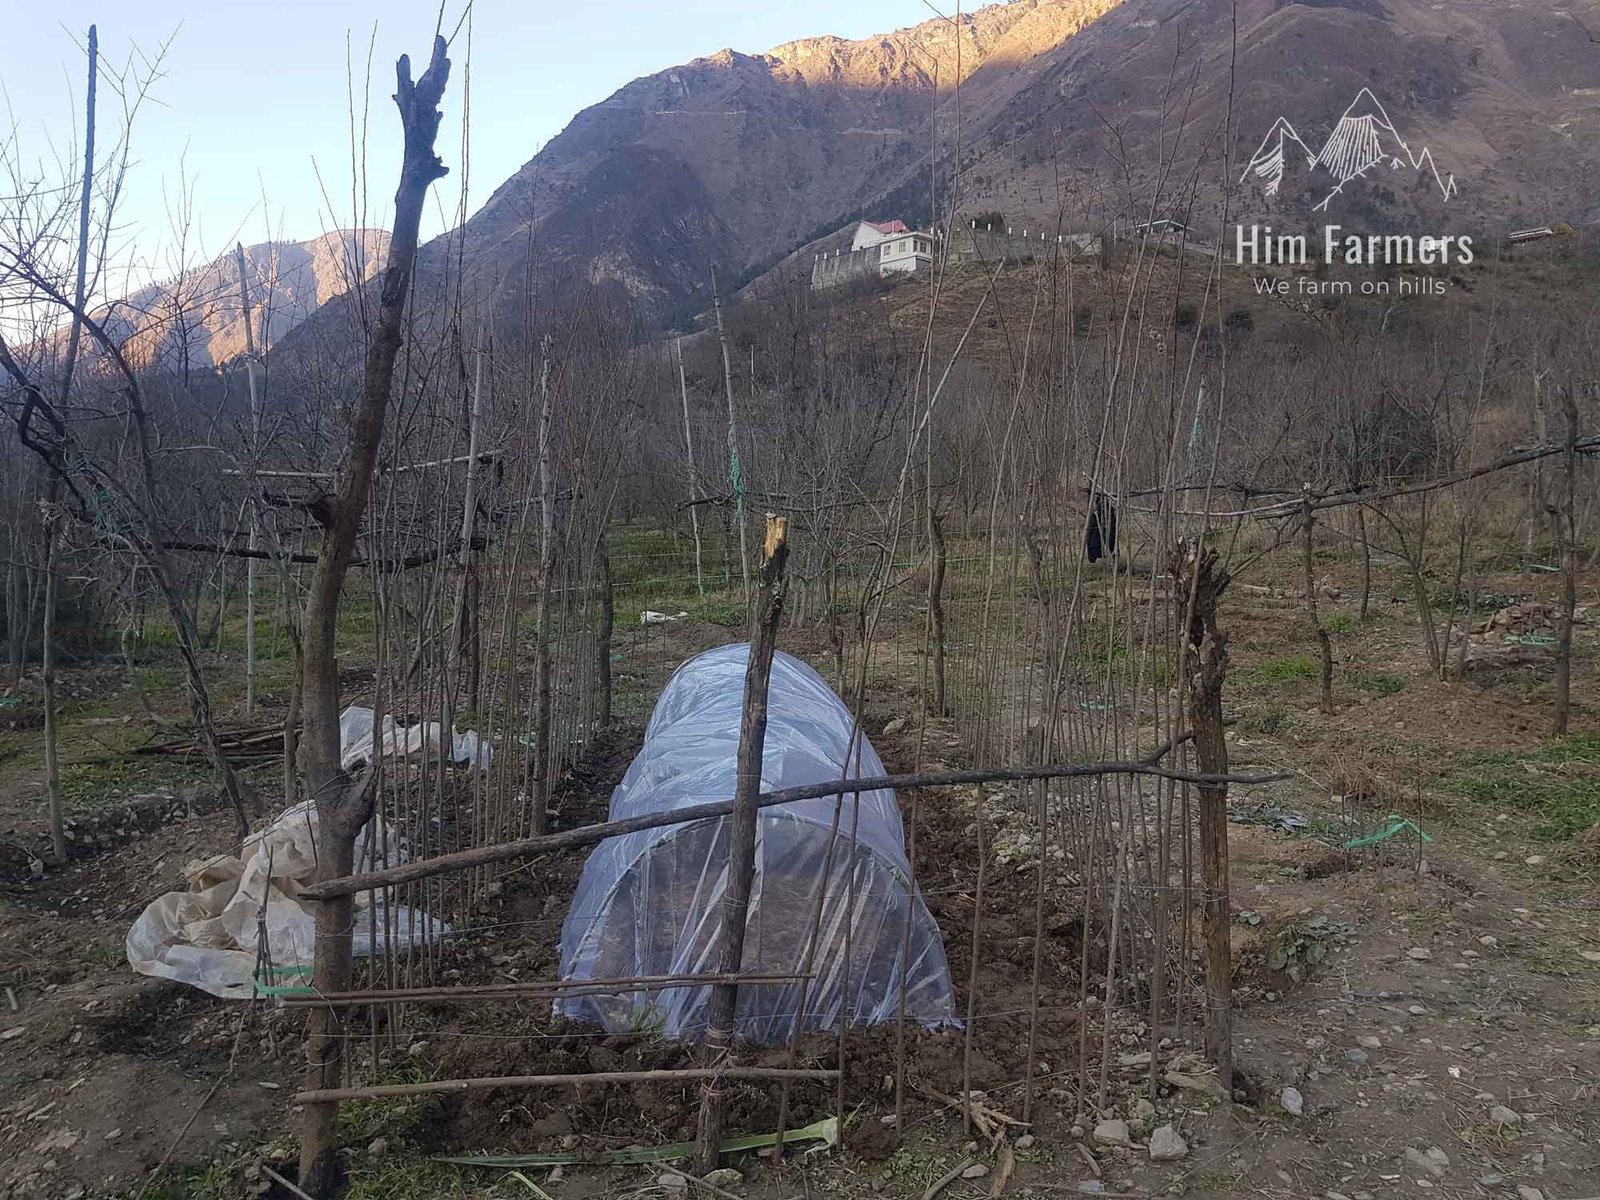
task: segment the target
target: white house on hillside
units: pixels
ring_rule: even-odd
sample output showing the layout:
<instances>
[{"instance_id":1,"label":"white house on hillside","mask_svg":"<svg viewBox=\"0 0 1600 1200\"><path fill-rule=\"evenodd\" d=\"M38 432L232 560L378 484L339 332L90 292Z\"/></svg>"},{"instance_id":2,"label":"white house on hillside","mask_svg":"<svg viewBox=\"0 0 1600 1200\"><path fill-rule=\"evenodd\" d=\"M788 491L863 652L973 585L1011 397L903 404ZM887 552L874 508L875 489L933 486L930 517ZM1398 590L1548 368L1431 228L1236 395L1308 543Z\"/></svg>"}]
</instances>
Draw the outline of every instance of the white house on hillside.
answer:
<instances>
[{"instance_id":1,"label":"white house on hillside","mask_svg":"<svg viewBox=\"0 0 1600 1200\"><path fill-rule=\"evenodd\" d=\"M909 229L902 220L883 222L859 221L855 229L851 247L847 253L837 249L830 255L817 255L813 263L812 287L819 290L869 275L886 276L919 271L931 267L933 260L933 238L931 234Z\"/></svg>"},{"instance_id":2,"label":"white house on hillside","mask_svg":"<svg viewBox=\"0 0 1600 1200\"><path fill-rule=\"evenodd\" d=\"M886 275L897 272L913 272L930 267L933 261L931 235L910 231L905 236L882 242L880 253L880 274Z\"/></svg>"},{"instance_id":3,"label":"white house on hillside","mask_svg":"<svg viewBox=\"0 0 1600 1200\"><path fill-rule=\"evenodd\" d=\"M893 237L909 232L903 221L874 222L862 220L858 223L851 248L853 253L879 245Z\"/></svg>"}]
</instances>

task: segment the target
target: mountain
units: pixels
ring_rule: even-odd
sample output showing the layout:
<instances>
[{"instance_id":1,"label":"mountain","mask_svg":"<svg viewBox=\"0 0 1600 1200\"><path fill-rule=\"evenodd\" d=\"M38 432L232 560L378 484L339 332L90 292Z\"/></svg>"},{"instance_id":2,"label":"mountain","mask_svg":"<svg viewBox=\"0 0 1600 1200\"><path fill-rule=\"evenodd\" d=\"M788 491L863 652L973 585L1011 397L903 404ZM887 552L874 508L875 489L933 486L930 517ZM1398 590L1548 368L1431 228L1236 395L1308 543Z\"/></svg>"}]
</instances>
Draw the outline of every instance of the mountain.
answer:
<instances>
[{"instance_id":1,"label":"mountain","mask_svg":"<svg viewBox=\"0 0 1600 1200\"><path fill-rule=\"evenodd\" d=\"M160 362L178 370L219 366L247 352L237 259L231 251L168 282L149 285L94 313L136 368ZM251 327L258 349L266 350L328 301L366 282L382 265L390 237L383 230L339 230L305 242L264 242L244 249L245 277L251 303Z\"/></svg>"},{"instance_id":2,"label":"mountain","mask_svg":"<svg viewBox=\"0 0 1600 1200\"><path fill-rule=\"evenodd\" d=\"M1018 228L1096 230L1113 221L1177 215L1202 233L1267 210L1380 231L1410 221L1430 232L1475 230L1487 240L1517 225L1600 223L1600 55L1586 29L1600 30L1600 0L1020 0L858 41L826 36L791 41L758 55L724 50L637 80L579 114L451 237L424 248L418 281L461 276L469 292L520 314L524 289L592 281L616 290L660 322L702 310L713 263L729 290L860 217L926 223L958 180L961 218L998 214Z\"/></svg>"}]
</instances>

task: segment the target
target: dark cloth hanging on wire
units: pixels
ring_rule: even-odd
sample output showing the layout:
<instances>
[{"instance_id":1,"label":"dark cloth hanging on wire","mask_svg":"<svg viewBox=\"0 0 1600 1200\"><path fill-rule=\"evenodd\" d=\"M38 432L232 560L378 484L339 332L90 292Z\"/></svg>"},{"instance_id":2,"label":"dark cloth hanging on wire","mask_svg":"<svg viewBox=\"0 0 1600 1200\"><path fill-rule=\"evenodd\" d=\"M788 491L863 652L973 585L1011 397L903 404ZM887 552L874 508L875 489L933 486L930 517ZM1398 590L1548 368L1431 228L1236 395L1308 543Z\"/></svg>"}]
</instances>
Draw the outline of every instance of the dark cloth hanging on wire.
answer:
<instances>
[{"instance_id":1,"label":"dark cloth hanging on wire","mask_svg":"<svg viewBox=\"0 0 1600 1200\"><path fill-rule=\"evenodd\" d=\"M1104 493L1096 492L1091 501L1087 524L1085 544L1087 556L1091 563L1116 554L1117 516L1113 501Z\"/></svg>"}]
</instances>

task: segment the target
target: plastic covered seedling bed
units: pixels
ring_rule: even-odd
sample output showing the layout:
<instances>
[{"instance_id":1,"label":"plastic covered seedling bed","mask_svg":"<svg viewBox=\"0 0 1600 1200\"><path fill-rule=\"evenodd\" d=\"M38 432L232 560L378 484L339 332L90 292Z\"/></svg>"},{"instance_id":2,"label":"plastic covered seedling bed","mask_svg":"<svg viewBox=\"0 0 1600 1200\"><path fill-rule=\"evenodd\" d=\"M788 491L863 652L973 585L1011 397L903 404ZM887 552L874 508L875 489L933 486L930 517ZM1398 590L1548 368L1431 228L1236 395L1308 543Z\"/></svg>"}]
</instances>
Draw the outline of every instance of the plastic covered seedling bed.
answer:
<instances>
[{"instance_id":1,"label":"plastic covered seedling bed","mask_svg":"<svg viewBox=\"0 0 1600 1200\"><path fill-rule=\"evenodd\" d=\"M900 816L892 790L844 796L833 854L829 856L837 797L802 801L760 810L755 875L742 966L746 974L798 973L803 965L820 891L825 897L802 1030L893 1021L899 1011L903 960L906 1019L929 1027L953 1020L953 997L940 932L911 881ZM586 864L562 933L561 966L564 980L609 979L715 972L722 896L727 882L729 818L717 818L623 835L599 844ZM711 650L683 664L665 688L647 726L643 746L611 798L610 817L620 819L733 797L747 645ZM814 670L780 651L772 668L761 790L885 774L881 762L863 734L847 771L852 715ZM619 1032L652 1030L670 1037L697 1038L705 1033L708 986L566 997L555 1005L560 1014ZM745 1041L782 1042L792 1033L801 986L798 980L741 985L735 1033Z\"/></svg>"}]
</instances>

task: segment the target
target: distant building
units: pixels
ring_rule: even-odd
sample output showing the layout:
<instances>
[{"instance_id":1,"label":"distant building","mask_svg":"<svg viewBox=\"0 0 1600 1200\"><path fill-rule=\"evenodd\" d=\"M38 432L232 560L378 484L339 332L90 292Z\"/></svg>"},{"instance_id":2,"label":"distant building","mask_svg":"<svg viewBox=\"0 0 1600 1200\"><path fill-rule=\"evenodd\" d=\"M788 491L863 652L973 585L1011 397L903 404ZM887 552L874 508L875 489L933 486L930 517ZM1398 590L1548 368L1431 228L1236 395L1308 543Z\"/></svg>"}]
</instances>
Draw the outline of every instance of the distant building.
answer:
<instances>
[{"instance_id":1,"label":"distant building","mask_svg":"<svg viewBox=\"0 0 1600 1200\"><path fill-rule=\"evenodd\" d=\"M873 222L862 220L856 225L850 250L817 255L813 261L812 290L820 290L841 285L865 277L884 277L915 272L932 266L934 238L931 233L912 230L902 221Z\"/></svg>"},{"instance_id":2,"label":"distant building","mask_svg":"<svg viewBox=\"0 0 1600 1200\"><path fill-rule=\"evenodd\" d=\"M863 220L857 225L852 246L852 252L863 250L878 245L892 237L909 232L908 228L903 221L873 222Z\"/></svg>"},{"instance_id":3,"label":"distant building","mask_svg":"<svg viewBox=\"0 0 1600 1200\"><path fill-rule=\"evenodd\" d=\"M1509 242L1514 245L1558 236L1555 227L1547 225L1539 227L1513 231L1508 236Z\"/></svg>"}]
</instances>

